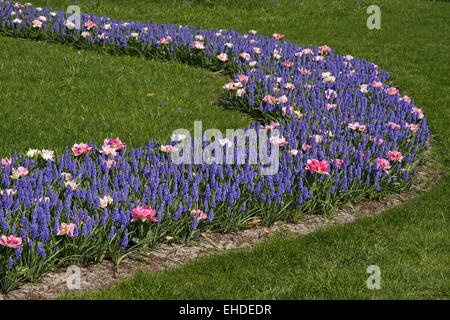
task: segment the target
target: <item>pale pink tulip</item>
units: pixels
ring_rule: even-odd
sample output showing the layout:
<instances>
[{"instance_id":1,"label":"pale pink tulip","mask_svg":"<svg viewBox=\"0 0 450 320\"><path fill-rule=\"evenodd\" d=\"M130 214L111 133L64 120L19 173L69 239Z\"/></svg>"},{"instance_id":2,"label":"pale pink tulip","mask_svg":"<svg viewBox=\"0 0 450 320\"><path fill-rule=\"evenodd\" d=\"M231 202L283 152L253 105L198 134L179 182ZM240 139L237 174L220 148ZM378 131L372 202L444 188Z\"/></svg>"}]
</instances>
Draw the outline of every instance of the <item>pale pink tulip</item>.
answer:
<instances>
[{"instance_id":1,"label":"pale pink tulip","mask_svg":"<svg viewBox=\"0 0 450 320\"><path fill-rule=\"evenodd\" d=\"M74 144L72 148L72 150L75 156L79 156L85 153L89 153L91 149L88 144L84 143L79 143L81 144Z\"/></svg>"},{"instance_id":2,"label":"pale pink tulip","mask_svg":"<svg viewBox=\"0 0 450 320\"><path fill-rule=\"evenodd\" d=\"M149 206L144 207L139 205L139 206L133 209L131 213L132 216L131 223L140 219L143 222L147 221L145 220L150 220L154 222L157 222L157 217L155 217L156 211Z\"/></svg>"},{"instance_id":3,"label":"pale pink tulip","mask_svg":"<svg viewBox=\"0 0 450 320\"><path fill-rule=\"evenodd\" d=\"M8 236L2 235L0 238L0 245L11 248L15 248L19 247L22 243L22 238L20 237L15 237L14 235L10 235Z\"/></svg>"}]
</instances>

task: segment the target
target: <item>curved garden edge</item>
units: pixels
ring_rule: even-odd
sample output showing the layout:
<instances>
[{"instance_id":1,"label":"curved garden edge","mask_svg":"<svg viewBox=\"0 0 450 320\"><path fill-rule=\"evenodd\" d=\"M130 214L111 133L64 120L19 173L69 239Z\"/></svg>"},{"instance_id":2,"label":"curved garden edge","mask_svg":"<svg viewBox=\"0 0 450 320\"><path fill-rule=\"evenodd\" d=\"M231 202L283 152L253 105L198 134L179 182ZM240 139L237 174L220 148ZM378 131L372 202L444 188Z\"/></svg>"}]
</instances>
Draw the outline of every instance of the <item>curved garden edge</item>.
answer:
<instances>
[{"instance_id":1,"label":"curved garden edge","mask_svg":"<svg viewBox=\"0 0 450 320\"><path fill-rule=\"evenodd\" d=\"M81 272L81 290L68 290L66 285L67 277L67 267L61 267L56 270L45 275L39 283L27 283L7 294L0 294L0 300L42 300L53 299L64 293L76 294L99 289L113 284L123 279L132 277L137 271L156 272L171 268L176 268L200 258L215 254L219 254L231 250L248 249L252 250L255 246L272 236L279 235L288 238L304 235L335 226L354 222L358 219L366 217L372 217L392 208L402 205L414 199L437 184L441 175L441 169L436 165L438 161L433 156L432 150L433 142L431 141L430 147L421 163L417 167L416 176L410 190L392 194L380 200L364 200L355 204L345 204L329 216L309 215L303 216L298 223L277 221L270 227L264 227L256 225L235 232L221 233L205 232L199 239L190 241L188 245L182 245L172 242L161 243L156 250L147 250L138 255L125 258L121 263L118 275L114 264L109 260L86 266L80 266Z\"/></svg>"}]
</instances>

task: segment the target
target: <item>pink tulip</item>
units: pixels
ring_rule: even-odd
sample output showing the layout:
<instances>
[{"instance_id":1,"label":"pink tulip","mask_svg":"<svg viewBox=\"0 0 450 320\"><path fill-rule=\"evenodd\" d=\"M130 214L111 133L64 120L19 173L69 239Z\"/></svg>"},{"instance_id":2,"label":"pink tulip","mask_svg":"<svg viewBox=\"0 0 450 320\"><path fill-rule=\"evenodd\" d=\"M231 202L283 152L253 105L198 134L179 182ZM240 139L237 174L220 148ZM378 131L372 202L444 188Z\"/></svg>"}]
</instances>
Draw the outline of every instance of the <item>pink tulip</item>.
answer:
<instances>
[{"instance_id":1,"label":"pink tulip","mask_svg":"<svg viewBox=\"0 0 450 320\"><path fill-rule=\"evenodd\" d=\"M267 125L265 126L261 125L260 128L262 130L273 130L279 126L279 124L272 121L270 124L271 125Z\"/></svg>"},{"instance_id":2,"label":"pink tulip","mask_svg":"<svg viewBox=\"0 0 450 320\"><path fill-rule=\"evenodd\" d=\"M283 107L282 110L282 114L284 117L287 113L287 109L288 111L287 107ZM293 108L295 107L289 106L289 109L290 113L293 113L295 109Z\"/></svg>"},{"instance_id":3,"label":"pink tulip","mask_svg":"<svg viewBox=\"0 0 450 320\"><path fill-rule=\"evenodd\" d=\"M10 235L8 236L2 235L0 238L0 245L11 248L15 248L19 247L22 243L22 238L20 237L15 237L14 235Z\"/></svg>"},{"instance_id":4,"label":"pink tulip","mask_svg":"<svg viewBox=\"0 0 450 320\"><path fill-rule=\"evenodd\" d=\"M229 82L223 86L223 89L228 90L232 90L236 89L234 83L235 82Z\"/></svg>"},{"instance_id":5,"label":"pink tulip","mask_svg":"<svg viewBox=\"0 0 450 320\"><path fill-rule=\"evenodd\" d=\"M341 168L342 163L343 165L344 160L340 159L337 159L333 160L333 164L335 162L337 163L337 167L340 168Z\"/></svg>"},{"instance_id":6,"label":"pink tulip","mask_svg":"<svg viewBox=\"0 0 450 320\"><path fill-rule=\"evenodd\" d=\"M344 58L345 60L350 61L354 59L354 57L350 55L345 55Z\"/></svg>"},{"instance_id":7,"label":"pink tulip","mask_svg":"<svg viewBox=\"0 0 450 320\"><path fill-rule=\"evenodd\" d=\"M391 87L387 89L386 88L385 92L390 95L392 96L393 95L398 95L399 93L398 89L394 88L395 87Z\"/></svg>"},{"instance_id":8,"label":"pink tulip","mask_svg":"<svg viewBox=\"0 0 450 320\"><path fill-rule=\"evenodd\" d=\"M322 142L323 138L323 136L321 135L314 135L313 137L316 143L317 144L321 142Z\"/></svg>"},{"instance_id":9,"label":"pink tulip","mask_svg":"<svg viewBox=\"0 0 450 320\"><path fill-rule=\"evenodd\" d=\"M201 210L199 209L194 209L196 210L191 210L190 215L197 218L197 221L203 220L207 218L207 214Z\"/></svg>"},{"instance_id":10,"label":"pink tulip","mask_svg":"<svg viewBox=\"0 0 450 320\"><path fill-rule=\"evenodd\" d=\"M156 43L161 44L168 44L170 39L169 35L167 38L164 38L164 37L157 41L159 42Z\"/></svg>"},{"instance_id":11,"label":"pink tulip","mask_svg":"<svg viewBox=\"0 0 450 320\"><path fill-rule=\"evenodd\" d=\"M12 163L12 159L10 158L2 158L1 161L2 168L4 168L8 166L8 165Z\"/></svg>"},{"instance_id":12,"label":"pink tulip","mask_svg":"<svg viewBox=\"0 0 450 320\"><path fill-rule=\"evenodd\" d=\"M333 96L335 98L337 97L337 93L336 91L332 89L329 89L325 91L325 95L326 99L330 100Z\"/></svg>"},{"instance_id":13,"label":"pink tulip","mask_svg":"<svg viewBox=\"0 0 450 320\"><path fill-rule=\"evenodd\" d=\"M312 72L308 69L301 67L303 68L299 68L298 71L303 75L310 75L311 73Z\"/></svg>"},{"instance_id":14,"label":"pink tulip","mask_svg":"<svg viewBox=\"0 0 450 320\"><path fill-rule=\"evenodd\" d=\"M378 168L383 169L381 170L386 171L391 168L390 164L388 160L383 158L376 158L376 163Z\"/></svg>"},{"instance_id":15,"label":"pink tulip","mask_svg":"<svg viewBox=\"0 0 450 320\"><path fill-rule=\"evenodd\" d=\"M245 94L246 90L244 88L240 88L242 89L239 89L236 91L236 95L240 97L241 97Z\"/></svg>"},{"instance_id":16,"label":"pink tulip","mask_svg":"<svg viewBox=\"0 0 450 320\"><path fill-rule=\"evenodd\" d=\"M222 53L217 56L217 57L220 61L224 62L228 61L228 55L226 53Z\"/></svg>"},{"instance_id":17,"label":"pink tulip","mask_svg":"<svg viewBox=\"0 0 450 320\"><path fill-rule=\"evenodd\" d=\"M96 25L96 24L89 20L90 21L87 21L84 25L84 27L88 30L89 30L95 27Z\"/></svg>"},{"instance_id":18,"label":"pink tulip","mask_svg":"<svg viewBox=\"0 0 450 320\"><path fill-rule=\"evenodd\" d=\"M169 153L174 152L178 150L177 148L171 145L162 145L160 148L161 151L167 153Z\"/></svg>"},{"instance_id":19,"label":"pink tulip","mask_svg":"<svg viewBox=\"0 0 450 320\"><path fill-rule=\"evenodd\" d=\"M338 104L327 104L326 106L327 110L336 109L337 105Z\"/></svg>"},{"instance_id":20,"label":"pink tulip","mask_svg":"<svg viewBox=\"0 0 450 320\"><path fill-rule=\"evenodd\" d=\"M281 96L277 99L276 100L278 104L281 103L287 103L289 101L287 97L284 95Z\"/></svg>"},{"instance_id":21,"label":"pink tulip","mask_svg":"<svg viewBox=\"0 0 450 320\"><path fill-rule=\"evenodd\" d=\"M240 54L240 56L243 60L247 60L247 61L251 59L251 55L248 53L244 52Z\"/></svg>"},{"instance_id":22,"label":"pink tulip","mask_svg":"<svg viewBox=\"0 0 450 320\"><path fill-rule=\"evenodd\" d=\"M289 82L285 83L284 87L285 89L294 90L296 88L294 84Z\"/></svg>"},{"instance_id":23,"label":"pink tulip","mask_svg":"<svg viewBox=\"0 0 450 320\"><path fill-rule=\"evenodd\" d=\"M276 136L277 137L271 137L270 139L270 143L277 146L281 146L281 147L286 145L288 143L285 139L284 137L280 137Z\"/></svg>"},{"instance_id":24,"label":"pink tulip","mask_svg":"<svg viewBox=\"0 0 450 320\"><path fill-rule=\"evenodd\" d=\"M322 45L324 46L320 46L319 49L319 53L325 55L331 52L331 48L326 45Z\"/></svg>"},{"instance_id":25,"label":"pink tulip","mask_svg":"<svg viewBox=\"0 0 450 320\"><path fill-rule=\"evenodd\" d=\"M324 160L320 161L316 159L308 159L306 165L305 169L315 172L319 173L320 174L329 175L329 173L327 171L329 167L329 165L328 161Z\"/></svg>"},{"instance_id":26,"label":"pink tulip","mask_svg":"<svg viewBox=\"0 0 450 320\"><path fill-rule=\"evenodd\" d=\"M205 47L202 41L194 41L192 45L191 44L192 48L196 49L201 50L205 49Z\"/></svg>"},{"instance_id":27,"label":"pink tulip","mask_svg":"<svg viewBox=\"0 0 450 320\"><path fill-rule=\"evenodd\" d=\"M139 205L139 206L133 209L131 214L133 218L131 219L131 223L140 219L143 222L147 221L145 220L150 220L154 222L157 222L157 217L155 217L156 211L149 206L144 207Z\"/></svg>"},{"instance_id":28,"label":"pink tulip","mask_svg":"<svg viewBox=\"0 0 450 320\"><path fill-rule=\"evenodd\" d=\"M263 100L265 102L271 104L271 105L276 103L276 98L270 95L266 95Z\"/></svg>"},{"instance_id":29,"label":"pink tulip","mask_svg":"<svg viewBox=\"0 0 450 320\"><path fill-rule=\"evenodd\" d=\"M400 129L400 125L397 124L391 121L388 122L388 126L389 126L393 129Z\"/></svg>"},{"instance_id":30,"label":"pink tulip","mask_svg":"<svg viewBox=\"0 0 450 320\"><path fill-rule=\"evenodd\" d=\"M405 123L405 127L409 129L413 132L415 133L417 132L419 128L418 125L414 124Z\"/></svg>"},{"instance_id":31,"label":"pink tulip","mask_svg":"<svg viewBox=\"0 0 450 320\"><path fill-rule=\"evenodd\" d=\"M306 48L302 50L301 53L302 54L308 55L312 55L313 54L313 50L309 48Z\"/></svg>"},{"instance_id":32,"label":"pink tulip","mask_svg":"<svg viewBox=\"0 0 450 320\"><path fill-rule=\"evenodd\" d=\"M424 118L424 116L423 112L420 108L414 107L412 109L412 113L417 113L419 115L418 118L419 120L420 118L420 120Z\"/></svg>"},{"instance_id":33,"label":"pink tulip","mask_svg":"<svg viewBox=\"0 0 450 320\"><path fill-rule=\"evenodd\" d=\"M412 100L410 97L405 95L404 97L399 98L399 101L406 101L408 104L409 105L411 104Z\"/></svg>"},{"instance_id":34,"label":"pink tulip","mask_svg":"<svg viewBox=\"0 0 450 320\"><path fill-rule=\"evenodd\" d=\"M116 166L117 165L117 161L113 160L107 160L106 163L107 168L110 169Z\"/></svg>"},{"instance_id":35,"label":"pink tulip","mask_svg":"<svg viewBox=\"0 0 450 320\"><path fill-rule=\"evenodd\" d=\"M366 126L364 125L362 125L357 122L353 123L351 123L347 126L351 129L354 130L358 130L362 132L366 130Z\"/></svg>"},{"instance_id":36,"label":"pink tulip","mask_svg":"<svg viewBox=\"0 0 450 320\"><path fill-rule=\"evenodd\" d=\"M283 36L285 35L282 35L278 33L274 33L273 35L273 39L279 40L285 37Z\"/></svg>"},{"instance_id":37,"label":"pink tulip","mask_svg":"<svg viewBox=\"0 0 450 320\"><path fill-rule=\"evenodd\" d=\"M122 142L119 138L120 137L116 137L116 139L110 138L105 138L103 142L103 146L109 146L117 151L122 149L125 148L126 144Z\"/></svg>"},{"instance_id":38,"label":"pink tulip","mask_svg":"<svg viewBox=\"0 0 450 320\"><path fill-rule=\"evenodd\" d=\"M237 81L242 83L244 82L248 82L248 78L249 80L248 76L244 75L238 75L237 77Z\"/></svg>"},{"instance_id":39,"label":"pink tulip","mask_svg":"<svg viewBox=\"0 0 450 320\"><path fill-rule=\"evenodd\" d=\"M27 175L28 175L29 171L27 168L21 167L16 168L18 169L14 168L12 170L12 176L14 179L18 179L19 177L23 177Z\"/></svg>"},{"instance_id":40,"label":"pink tulip","mask_svg":"<svg viewBox=\"0 0 450 320\"><path fill-rule=\"evenodd\" d=\"M306 152L308 150L312 148L312 146L307 144L303 143L301 148L302 150L302 151Z\"/></svg>"},{"instance_id":41,"label":"pink tulip","mask_svg":"<svg viewBox=\"0 0 450 320\"><path fill-rule=\"evenodd\" d=\"M396 150L390 150L387 155L389 159L389 161L393 161L395 160L402 161L403 158L402 153Z\"/></svg>"},{"instance_id":42,"label":"pink tulip","mask_svg":"<svg viewBox=\"0 0 450 320\"><path fill-rule=\"evenodd\" d=\"M291 62L287 61L283 63L283 66L289 68L293 66L294 64Z\"/></svg>"},{"instance_id":43,"label":"pink tulip","mask_svg":"<svg viewBox=\"0 0 450 320\"><path fill-rule=\"evenodd\" d=\"M74 144L72 148L72 150L75 156L79 156L85 153L89 153L91 149L88 144L84 143L79 143L81 144Z\"/></svg>"},{"instance_id":44,"label":"pink tulip","mask_svg":"<svg viewBox=\"0 0 450 320\"><path fill-rule=\"evenodd\" d=\"M66 235L66 234L71 237L72 237L75 229L75 223L65 224L67 223L61 223L59 227L58 225L58 230L57 235L61 236L62 235Z\"/></svg>"},{"instance_id":45,"label":"pink tulip","mask_svg":"<svg viewBox=\"0 0 450 320\"><path fill-rule=\"evenodd\" d=\"M382 88L383 83L381 82L373 81L372 84L373 87L377 89Z\"/></svg>"}]
</instances>

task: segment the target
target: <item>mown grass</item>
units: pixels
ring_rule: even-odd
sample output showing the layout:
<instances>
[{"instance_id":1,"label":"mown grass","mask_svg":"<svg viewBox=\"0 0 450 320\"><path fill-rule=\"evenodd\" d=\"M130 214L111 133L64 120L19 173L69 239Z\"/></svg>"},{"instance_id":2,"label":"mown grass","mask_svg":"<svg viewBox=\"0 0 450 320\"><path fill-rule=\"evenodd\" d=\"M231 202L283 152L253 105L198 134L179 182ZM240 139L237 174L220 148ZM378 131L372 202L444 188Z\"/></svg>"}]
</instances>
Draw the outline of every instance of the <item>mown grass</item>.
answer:
<instances>
[{"instance_id":1,"label":"mown grass","mask_svg":"<svg viewBox=\"0 0 450 320\"><path fill-rule=\"evenodd\" d=\"M225 132L225 128L240 128L249 124L250 120L241 114L223 110L213 104L217 93L221 91L224 80L220 77L204 70L180 64L156 62L132 57L103 55L88 51L78 51L65 46L2 37L0 44L0 83L2 90L0 97L1 112L0 125L0 133L2 140L0 147L0 155L5 156L10 155L13 151L24 152L29 148L52 149L59 152L63 151L65 146L72 146L73 142L86 142L90 140L101 144L105 137L118 136L130 146L135 147L145 145L151 137L163 142L167 143L173 131L179 128L185 128L193 132L194 120L201 120L204 128L217 128Z\"/></svg>"},{"instance_id":2,"label":"mown grass","mask_svg":"<svg viewBox=\"0 0 450 320\"><path fill-rule=\"evenodd\" d=\"M242 33L255 28L259 33L267 35L277 32L285 35L287 40L300 44L329 45L339 53L347 53L377 63L381 69L389 71L394 84L401 92L414 98L416 105L424 110L434 139L433 155L438 161L437 167L442 173L439 183L428 192L405 205L390 210L374 218L361 220L351 225L343 226L288 240L278 237L258 246L254 252L243 251L214 256L176 269L158 273L139 273L134 278L98 292L63 298L102 299L189 299L258 298L277 299L324 298L399 299L450 298L448 265L450 253L449 228L449 197L450 177L447 169L450 163L449 148L449 94L450 38L450 3L422 1L323 1L287 0L274 2L269 0L241 1L190 1L180 0L148 1L132 0L126 1L104 0L91 5L81 0L81 10L122 19L186 24L206 28L232 28ZM382 290L368 290L364 284L367 278L366 267L371 264L380 265L382 281ZM381 9L381 30L368 30L366 26L366 7L371 4L378 4ZM47 3L54 8L67 8L67 1L51 0ZM27 143L19 139L11 139L5 146L10 149L16 143ZM38 60L43 57L28 53L27 59ZM109 88L107 83L95 81L99 88ZM28 91L35 90L39 85L35 83L28 86ZM106 113L110 104L98 104ZM188 90L202 90L200 85L192 86ZM225 117L216 119L218 129ZM34 1L33 5L44 5L46 1ZM124 128L132 129L133 124L125 125L128 120L124 120ZM205 114L198 114L202 121L207 121ZM114 100L118 99L119 92L112 92ZM138 70L151 62L143 61ZM178 74L174 72L172 81L177 81ZM53 132L48 130L48 139L52 139ZM161 90L160 84L155 84L154 90ZM52 46L52 51L66 50ZM155 128L163 129L155 120ZM229 123L239 125L232 118ZM23 136L24 141L33 137ZM114 87L115 80L108 82Z\"/></svg>"}]
</instances>

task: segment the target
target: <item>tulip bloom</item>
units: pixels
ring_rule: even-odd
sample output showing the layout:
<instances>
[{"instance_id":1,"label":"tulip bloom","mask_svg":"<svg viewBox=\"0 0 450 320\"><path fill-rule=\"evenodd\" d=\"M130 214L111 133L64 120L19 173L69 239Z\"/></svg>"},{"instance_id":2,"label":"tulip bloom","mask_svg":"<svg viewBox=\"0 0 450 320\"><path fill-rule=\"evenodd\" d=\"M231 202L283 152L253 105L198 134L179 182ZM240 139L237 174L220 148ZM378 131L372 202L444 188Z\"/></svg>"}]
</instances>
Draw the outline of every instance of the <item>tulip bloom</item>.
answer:
<instances>
[{"instance_id":1,"label":"tulip bloom","mask_svg":"<svg viewBox=\"0 0 450 320\"><path fill-rule=\"evenodd\" d=\"M284 146L288 143L285 139L284 137L280 137L276 136L277 137L271 137L270 139L270 143L277 146Z\"/></svg>"},{"instance_id":2,"label":"tulip bloom","mask_svg":"<svg viewBox=\"0 0 450 320\"><path fill-rule=\"evenodd\" d=\"M260 129L263 130L273 130L279 126L279 124L272 121L270 124L271 125L262 126L261 124Z\"/></svg>"},{"instance_id":3,"label":"tulip bloom","mask_svg":"<svg viewBox=\"0 0 450 320\"><path fill-rule=\"evenodd\" d=\"M228 61L228 55L226 53L222 53L217 56L217 57L220 61L224 62Z\"/></svg>"},{"instance_id":4,"label":"tulip bloom","mask_svg":"<svg viewBox=\"0 0 450 320\"><path fill-rule=\"evenodd\" d=\"M15 237L14 235L10 235L8 236L2 235L0 238L0 245L11 248L15 248L19 247L22 243L22 238L20 237Z\"/></svg>"},{"instance_id":5,"label":"tulip bloom","mask_svg":"<svg viewBox=\"0 0 450 320\"><path fill-rule=\"evenodd\" d=\"M386 88L385 92L390 95L392 96L393 95L398 95L399 93L398 89L394 88L395 87L391 87L387 89Z\"/></svg>"},{"instance_id":6,"label":"tulip bloom","mask_svg":"<svg viewBox=\"0 0 450 320\"><path fill-rule=\"evenodd\" d=\"M381 170L386 171L391 168L391 166L388 160L383 158L376 158L376 163L378 168L383 169Z\"/></svg>"},{"instance_id":7,"label":"tulip bloom","mask_svg":"<svg viewBox=\"0 0 450 320\"><path fill-rule=\"evenodd\" d=\"M312 146L307 144L303 143L301 148L302 150L302 151L306 152L308 150L312 148Z\"/></svg>"},{"instance_id":8,"label":"tulip bloom","mask_svg":"<svg viewBox=\"0 0 450 320\"><path fill-rule=\"evenodd\" d=\"M84 143L79 143L81 144L74 144L72 148L72 152L73 152L75 156L79 156L85 153L89 153L91 149L88 144Z\"/></svg>"},{"instance_id":9,"label":"tulip bloom","mask_svg":"<svg viewBox=\"0 0 450 320\"><path fill-rule=\"evenodd\" d=\"M4 168L8 166L8 165L12 163L12 158L2 158L1 161L2 168Z\"/></svg>"},{"instance_id":10,"label":"tulip bloom","mask_svg":"<svg viewBox=\"0 0 450 320\"><path fill-rule=\"evenodd\" d=\"M57 235L61 236L63 235L67 235L71 237L72 237L75 229L75 223L65 224L67 223L61 223L58 229Z\"/></svg>"},{"instance_id":11,"label":"tulip bloom","mask_svg":"<svg viewBox=\"0 0 450 320\"><path fill-rule=\"evenodd\" d=\"M389 158L389 162L390 161L398 160L396 161L402 161L403 158L402 153L396 150L392 150L387 153L387 157Z\"/></svg>"},{"instance_id":12,"label":"tulip bloom","mask_svg":"<svg viewBox=\"0 0 450 320\"><path fill-rule=\"evenodd\" d=\"M132 217L131 222L138 221L136 220L140 220L143 222L147 221L145 220L150 220L154 222L157 222L157 217L155 217L156 211L149 206L143 207L144 206L139 206L133 209L131 214L133 218Z\"/></svg>"},{"instance_id":13,"label":"tulip bloom","mask_svg":"<svg viewBox=\"0 0 450 320\"><path fill-rule=\"evenodd\" d=\"M283 36L285 35L282 35L278 33L274 33L272 37L273 37L273 39L279 40L285 37Z\"/></svg>"},{"instance_id":14,"label":"tulip bloom","mask_svg":"<svg viewBox=\"0 0 450 320\"><path fill-rule=\"evenodd\" d=\"M88 30L90 30L96 26L96 24L89 20L90 21L87 21L84 25L84 27Z\"/></svg>"},{"instance_id":15,"label":"tulip bloom","mask_svg":"<svg viewBox=\"0 0 450 320\"><path fill-rule=\"evenodd\" d=\"M412 113L417 113L418 115L418 119L420 119L420 120L424 118L424 116L423 112L420 108L414 107L412 109Z\"/></svg>"},{"instance_id":16,"label":"tulip bloom","mask_svg":"<svg viewBox=\"0 0 450 320\"><path fill-rule=\"evenodd\" d=\"M311 73L311 71L307 69L302 67L303 68L299 68L298 71L303 75L310 75Z\"/></svg>"},{"instance_id":17,"label":"tulip bloom","mask_svg":"<svg viewBox=\"0 0 450 320\"><path fill-rule=\"evenodd\" d=\"M178 150L177 148L171 145L162 145L160 148L161 151L167 153L169 153L174 152Z\"/></svg>"},{"instance_id":18,"label":"tulip bloom","mask_svg":"<svg viewBox=\"0 0 450 320\"><path fill-rule=\"evenodd\" d=\"M272 105L273 104L276 102L276 98L270 95L266 95L263 100L263 101Z\"/></svg>"},{"instance_id":19,"label":"tulip bloom","mask_svg":"<svg viewBox=\"0 0 450 320\"><path fill-rule=\"evenodd\" d=\"M28 169L23 167L18 167L20 168L13 168L12 171L12 177L13 179L17 179L21 177L28 175L29 171Z\"/></svg>"},{"instance_id":20,"label":"tulip bloom","mask_svg":"<svg viewBox=\"0 0 450 320\"><path fill-rule=\"evenodd\" d=\"M249 80L248 76L244 75L238 75L237 77L237 81L241 83L246 82L248 82L248 78Z\"/></svg>"},{"instance_id":21,"label":"tulip bloom","mask_svg":"<svg viewBox=\"0 0 450 320\"><path fill-rule=\"evenodd\" d=\"M333 164L335 162L337 163L337 167L340 168L341 168L341 166L344 162L344 160L340 159L337 159L333 160Z\"/></svg>"},{"instance_id":22,"label":"tulip bloom","mask_svg":"<svg viewBox=\"0 0 450 320\"><path fill-rule=\"evenodd\" d=\"M207 214L201 210L199 209L194 209L196 210L191 210L190 215L197 218L197 221L203 220L207 218Z\"/></svg>"},{"instance_id":23,"label":"tulip bloom","mask_svg":"<svg viewBox=\"0 0 450 320\"><path fill-rule=\"evenodd\" d=\"M328 175L330 174L327 171L329 167L329 165L328 161L324 160L320 161L316 159L308 159L306 165L305 169L321 174Z\"/></svg>"},{"instance_id":24,"label":"tulip bloom","mask_svg":"<svg viewBox=\"0 0 450 320\"><path fill-rule=\"evenodd\" d=\"M319 53L323 55L325 55L331 52L331 48L326 45L322 45L324 46L320 46L319 49Z\"/></svg>"},{"instance_id":25,"label":"tulip bloom","mask_svg":"<svg viewBox=\"0 0 450 320\"><path fill-rule=\"evenodd\" d=\"M193 48L199 50L204 50L205 48L205 47L202 41L194 41L192 45L190 46Z\"/></svg>"}]
</instances>

